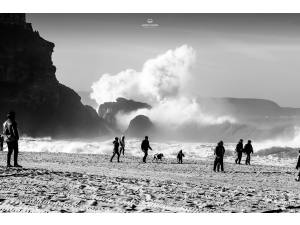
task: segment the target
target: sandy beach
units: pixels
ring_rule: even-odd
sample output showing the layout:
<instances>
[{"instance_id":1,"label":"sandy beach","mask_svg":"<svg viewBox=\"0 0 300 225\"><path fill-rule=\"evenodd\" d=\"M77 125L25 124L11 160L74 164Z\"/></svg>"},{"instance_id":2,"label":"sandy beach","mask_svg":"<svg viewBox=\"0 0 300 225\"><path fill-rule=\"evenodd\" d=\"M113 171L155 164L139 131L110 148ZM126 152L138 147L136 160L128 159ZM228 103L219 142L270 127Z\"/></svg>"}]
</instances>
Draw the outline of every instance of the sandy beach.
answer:
<instances>
[{"instance_id":1,"label":"sandy beach","mask_svg":"<svg viewBox=\"0 0 300 225\"><path fill-rule=\"evenodd\" d=\"M20 153L20 164L25 168L19 169L8 169L4 166L6 161L6 152L0 152L0 212L296 212L300 211L300 183L294 180L296 172L295 168L254 165L248 166L225 163L225 173L216 173L212 171L212 161L186 160L181 166L173 159L165 159L162 163L151 162L152 156L148 158L149 163L141 164L141 158L131 157L121 157L121 163L109 162L110 155L51 153Z\"/></svg>"}]
</instances>

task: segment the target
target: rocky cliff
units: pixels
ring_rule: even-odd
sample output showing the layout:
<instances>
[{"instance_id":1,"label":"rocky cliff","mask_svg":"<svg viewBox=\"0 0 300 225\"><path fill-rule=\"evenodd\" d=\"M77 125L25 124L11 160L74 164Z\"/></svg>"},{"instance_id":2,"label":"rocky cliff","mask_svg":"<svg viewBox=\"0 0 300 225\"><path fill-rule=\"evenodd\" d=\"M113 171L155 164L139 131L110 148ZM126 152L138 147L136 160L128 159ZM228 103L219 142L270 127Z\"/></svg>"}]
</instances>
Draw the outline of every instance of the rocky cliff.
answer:
<instances>
[{"instance_id":1,"label":"rocky cliff","mask_svg":"<svg viewBox=\"0 0 300 225\"><path fill-rule=\"evenodd\" d=\"M19 124L20 133L32 136L71 137L93 137L106 134L107 131L105 123L90 106L85 106L81 103L79 95L71 89L59 83L55 76L56 69L52 61L52 53L54 48L54 44L43 39L38 32L32 30L31 24L25 22L25 14L0 14L0 119L5 120L6 111L12 110L16 111L17 120Z\"/></svg>"}]
</instances>

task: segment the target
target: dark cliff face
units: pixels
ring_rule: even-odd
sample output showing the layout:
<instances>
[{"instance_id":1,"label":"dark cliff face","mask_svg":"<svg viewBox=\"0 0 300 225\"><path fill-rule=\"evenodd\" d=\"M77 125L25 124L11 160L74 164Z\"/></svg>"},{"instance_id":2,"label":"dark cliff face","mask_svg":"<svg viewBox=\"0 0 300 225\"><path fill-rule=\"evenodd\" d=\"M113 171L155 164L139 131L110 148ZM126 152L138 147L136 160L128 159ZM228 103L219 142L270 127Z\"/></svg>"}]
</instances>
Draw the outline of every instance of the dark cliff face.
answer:
<instances>
[{"instance_id":1,"label":"dark cliff face","mask_svg":"<svg viewBox=\"0 0 300 225\"><path fill-rule=\"evenodd\" d=\"M54 44L41 38L38 33L33 31L30 24L26 23L1 23L1 16L0 19L0 120L5 121L7 111L12 110L16 111L17 120L19 124L20 133L32 136L71 137L94 137L106 134L107 130L104 122L91 107L85 106L81 103L79 95L71 89L63 85L58 82L55 75L56 69L52 62L52 55Z\"/></svg>"},{"instance_id":2,"label":"dark cliff face","mask_svg":"<svg viewBox=\"0 0 300 225\"><path fill-rule=\"evenodd\" d=\"M100 105L98 111L98 115L114 128L117 129L116 124L116 119L115 117L119 112L128 113L135 111L139 109L143 109L144 108L149 109L152 107L151 106L145 103L133 101L134 100L128 100L124 98L118 98L117 97L116 102L106 102Z\"/></svg>"}]
</instances>

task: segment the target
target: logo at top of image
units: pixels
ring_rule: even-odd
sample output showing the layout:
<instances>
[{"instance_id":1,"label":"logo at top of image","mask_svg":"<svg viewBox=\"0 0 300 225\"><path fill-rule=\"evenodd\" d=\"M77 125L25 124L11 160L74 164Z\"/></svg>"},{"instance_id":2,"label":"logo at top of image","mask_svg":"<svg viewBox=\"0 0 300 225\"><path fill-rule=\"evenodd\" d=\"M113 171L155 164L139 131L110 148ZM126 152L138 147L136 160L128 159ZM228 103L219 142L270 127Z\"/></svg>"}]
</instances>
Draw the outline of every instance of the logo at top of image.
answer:
<instances>
[{"instance_id":1,"label":"logo at top of image","mask_svg":"<svg viewBox=\"0 0 300 225\"><path fill-rule=\"evenodd\" d=\"M151 18L150 18L146 19L146 21L147 23L142 24L141 26L145 28L152 28L159 27L159 24L153 22L155 21Z\"/></svg>"},{"instance_id":2,"label":"logo at top of image","mask_svg":"<svg viewBox=\"0 0 300 225\"><path fill-rule=\"evenodd\" d=\"M153 19L149 18L147 19L147 23L153 23Z\"/></svg>"}]
</instances>

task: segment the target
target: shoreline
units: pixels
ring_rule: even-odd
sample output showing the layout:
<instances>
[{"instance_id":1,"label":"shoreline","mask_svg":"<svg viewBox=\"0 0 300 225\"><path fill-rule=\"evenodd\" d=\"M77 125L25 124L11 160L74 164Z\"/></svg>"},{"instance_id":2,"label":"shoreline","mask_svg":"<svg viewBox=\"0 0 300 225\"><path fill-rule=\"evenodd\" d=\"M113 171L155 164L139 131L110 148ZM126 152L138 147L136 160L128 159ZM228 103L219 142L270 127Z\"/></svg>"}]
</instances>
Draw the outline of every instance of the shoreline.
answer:
<instances>
[{"instance_id":1,"label":"shoreline","mask_svg":"<svg viewBox=\"0 0 300 225\"><path fill-rule=\"evenodd\" d=\"M106 153L90 153L82 152L78 153L72 152L60 152L42 151L36 152L38 151L19 151L19 159L22 154L47 154L72 156L76 156L78 155L95 157L99 156L109 158L113 155ZM251 155L251 165L257 166L268 167L277 167L290 169L296 166L298 156L294 158L288 157L281 158L280 160L293 160L294 162L288 165L286 164L264 164L260 161L256 161L257 158L262 158L267 156L261 156L256 153ZM205 157L193 158L188 156L183 158L183 164L196 164L202 162L204 163L211 162L211 165L213 165L214 159L214 155L210 155L212 156ZM229 164L236 165L234 161L236 157L235 153L229 150L224 157L224 164ZM175 153L173 158L164 155L163 161L173 164L177 164L177 159ZM125 154L126 159L133 158L132 162L136 162L138 159L142 159L143 155L141 150L139 156L127 155ZM154 153L150 152L147 158L147 163L151 163L153 158ZM5 159L7 152L7 148L4 149L6 150L0 151L0 160L3 154ZM246 156L244 153L240 166L245 166L245 160ZM121 155L120 160L125 156ZM5 164L0 162L0 166ZM130 161L126 161L126 163L130 163ZM113 159L116 160L117 156ZM267 157L266 160L270 160ZM158 163L162 163L159 160Z\"/></svg>"}]
</instances>

